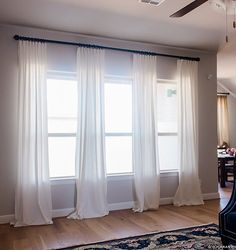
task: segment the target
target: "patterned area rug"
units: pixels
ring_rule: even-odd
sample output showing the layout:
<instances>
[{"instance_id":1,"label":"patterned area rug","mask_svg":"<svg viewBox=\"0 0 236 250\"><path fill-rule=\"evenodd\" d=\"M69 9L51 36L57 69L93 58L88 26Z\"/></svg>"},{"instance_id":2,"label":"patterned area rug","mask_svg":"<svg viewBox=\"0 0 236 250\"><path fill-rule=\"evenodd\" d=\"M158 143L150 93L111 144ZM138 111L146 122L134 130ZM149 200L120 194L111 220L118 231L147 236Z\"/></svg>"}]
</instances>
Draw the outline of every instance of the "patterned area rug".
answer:
<instances>
[{"instance_id":1,"label":"patterned area rug","mask_svg":"<svg viewBox=\"0 0 236 250\"><path fill-rule=\"evenodd\" d=\"M116 250L143 249L147 250L152 249L202 249L221 249L222 247L221 240L219 236L218 227L216 224L210 224L201 226L182 229L171 231L161 232L138 236L103 242L99 242L94 244L85 245L81 245L76 247L64 248L62 249L71 250L90 250L94 249L99 250L104 250L109 249Z\"/></svg>"}]
</instances>

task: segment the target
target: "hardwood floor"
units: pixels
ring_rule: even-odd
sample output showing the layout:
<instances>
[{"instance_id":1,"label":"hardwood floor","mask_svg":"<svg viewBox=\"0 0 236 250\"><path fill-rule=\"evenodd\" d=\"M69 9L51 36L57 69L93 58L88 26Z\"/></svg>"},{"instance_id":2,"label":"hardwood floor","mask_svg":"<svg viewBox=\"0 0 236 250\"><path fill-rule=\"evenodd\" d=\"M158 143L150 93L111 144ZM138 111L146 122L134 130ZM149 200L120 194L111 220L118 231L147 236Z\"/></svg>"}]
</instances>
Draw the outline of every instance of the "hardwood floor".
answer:
<instances>
[{"instance_id":1,"label":"hardwood floor","mask_svg":"<svg viewBox=\"0 0 236 250\"><path fill-rule=\"evenodd\" d=\"M0 225L0 250L35 250L52 249L93 242L143 234L150 232L170 230L204 224L212 222L218 224L218 213L227 203L231 193L232 187L231 186L220 190L221 199L217 200L206 201L204 205L198 206L175 207L171 205L161 206L158 211L150 211L142 213L134 213L130 210L123 210L110 212L110 214L102 218L95 219L75 220L71 220L64 218L60 218L54 219L54 224L46 226L36 226L20 228L14 228L9 226L8 224Z\"/></svg>"}]
</instances>

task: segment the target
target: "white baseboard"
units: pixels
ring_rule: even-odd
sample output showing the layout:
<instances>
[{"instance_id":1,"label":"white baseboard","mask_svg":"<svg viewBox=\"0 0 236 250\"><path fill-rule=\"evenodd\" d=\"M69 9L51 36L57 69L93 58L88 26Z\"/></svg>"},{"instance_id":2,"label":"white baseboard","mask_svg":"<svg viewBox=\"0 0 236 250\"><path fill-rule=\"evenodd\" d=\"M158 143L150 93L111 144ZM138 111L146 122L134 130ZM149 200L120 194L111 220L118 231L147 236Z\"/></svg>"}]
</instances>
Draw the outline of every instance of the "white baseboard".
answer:
<instances>
[{"instance_id":1,"label":"white baseboard","mask_svg":"<svg viewBox=\"0 0 236 250\"><path fill-rule=\"evenodd\" d=\"M208 200L219 199L220 197L220 196L219 192L215 192L217 193L207 193L203 194L203 200Z\"/></svg>"},{"instance_id":2,"label":"white baseboard","mask_svg":"<svg viewBox=\"0 0 236 250\"><path fill-rule=\"evenodd\" d=\"M220 194L217 192L215 193L206 193L202 195L204 201L205 200L209 200L218 199L220 198ZM166 205L173 204L173 197L168 197L170 198L161 198L160 201L160 205Z\"/></svg>"},{"instance_id":3,"label":"white baseboard","mask_svg":"<svg viewBox=\"0 0 236 250\"><path fill-rule=\"evenodd\" d=\"M67 208L63 209L54 209L52 212L52 217L54 218L61 217L65 217L72 213L75 209L76 208Z\"/></svg>"},{"instance_id":4,"label":"white baseboard","mask_svg":"<svg viewBox=\"0 0 236 250\"><path fill-rule=\"evenodd\" d=\"M0 224L4 224L9 223L12 221L14 221L14 215L13 214L11 215L6 215L0 216Z\"/></svg>"},{"instance_id":5,"label":"white baseboard","mask_svg":"<svg viewBox=\"0 0 236 250\"><path fill-rule=\"evenodd\" d=\"M134 204L133 200L128 202L113 203L108 205L109 211L120 210L126 209L130 209L133 208ZM161 198L160 201L160 205L165 205L172 204L173 202L173 198Z\"/></svg>"},{"instance_id":6,"label":"white baseboard","mask_svg":"<svg viewBox=\"0 0 236 250\"><path fill-rule=\"evenodd\" d=\"M126 202L114 203L108 204L109 211L111 211L129 209L133 208L134 203L133 201L130 201ZM72 209L68 209L54 210L53 213L53 217L59 217L66 216L74 210L73 207ZM207 200L218 199L220 198L220 196L218 192L216 193L209 193L203 194L203 200ZM169 197L165 198L160 198L160 205L166 205L173 204L173 197ZM55 215L57 216L54 216Z\"/></svg>"},{"instance_id":7,"label":"white baseboard","mask_svg":"<svg viewBox=\"0 0 236 250\"><path fill-rule=\"evenodd\" d=\"M125 209L129 209L133 208L134 204L134 202L132 201L128 201L128 202L112 203L108 205L109 211L121 210ZM160 201L160 205L165 205L172 204L173 198L161 198Z\"/></svg>"},{"instance_id":8,"label":"white baseboard","mask_svg":"<svg viewBox=\"0 0 236 250\"><path fill-rule=\"evenodd\" d=\"M109 211L122 210L127 209L131 209L133 206L133 201L128 201L130 202L124 202L108 204L108 207ZM59 209L53 210L52 215L53 218L60 217L65 217L67 216L75 210L75 208L68 208L64 209Z\"/></svg>"},{"instance_id":9,"label":"white baseboard","mask_svg":"<svg viewBox=\"0 0 236 250\"><path fill-rule=\"evenodd\" d=\"M114 203L108 204L109 211L119 210L130 209L132 208L134 204L133 201L128 201L130 202L126 202Z\"/></svg>"},{"instance_id":10,"label":"white baseboard","mask_svg":"<svg viewBox=\"0 0 236 250\"><path fill-rule=\"evenodd\" d=\"M134 204L133 201L129 201L127 202L113 203L108 205L109 211L120 210L126 209L130 209L132 208ZM60 217L65 217L67 216L74 211L75 208L68 208L64 209L56 209L52 211L52 216L53 218ZM13 214L11 215L6 215L0 216L0 224L4 224L9 223L14 220L14 216ZM217 192L215 193L207 193L203 194L203 199L206 200L219 199L220 197L219 193ZM160 201L160 205L168 205L173 203L173 197L168 197L166 198L161 198Z\"/></svg>"},{"instance_id":11,"label":"white baseboard","mask_svg":"<svg viewBox=\"0 0 236 250\"><path fill-rule=\"evenodd\" d=\"M52 211L52 216L53 218L60 217L65 217L67 216L75 210L75 208L68 208L64 209L57 209ZM13 221L14 221L14 214L10 214L12 215L6 215L0 216L0 224L4 224L9 223Z\"/></svg>"},{"instance_id":12,"label":"white baseboard","mask_svg":"<svg viewBox=\"0 0 236 250\"><path fill-rule=\"evenodd\" d=\"M160 205L166 205L173 204L173 197L169 197L165 198L160 198Z\"/></svg>"}]
</instances>

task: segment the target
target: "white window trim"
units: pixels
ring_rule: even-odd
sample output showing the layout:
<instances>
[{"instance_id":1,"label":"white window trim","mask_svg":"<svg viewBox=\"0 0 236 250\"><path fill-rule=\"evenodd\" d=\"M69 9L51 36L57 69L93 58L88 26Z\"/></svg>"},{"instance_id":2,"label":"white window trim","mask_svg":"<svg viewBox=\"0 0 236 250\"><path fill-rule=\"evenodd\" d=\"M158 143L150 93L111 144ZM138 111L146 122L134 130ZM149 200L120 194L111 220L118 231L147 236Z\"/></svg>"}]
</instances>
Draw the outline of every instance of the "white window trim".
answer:
<instances>
[{"instance_id":1,"label":"white window trim","mask_svg":"<svg viewBox=\"0 0 236 250\"><path fill-rule=\"evenodd\" d=\"M76 72L65 71L61 71L49 70L47 74L47 78L50 79L61 79L76 80ZM104 82L118 84L132 84L133 80L132 76L110 75L108 74L104 76ZM65 184L72 183L76 180L76 176L67 176L65 177L51 177L50 180L53 184L55 186L58 180L61 184L65 182ZM107 174L108 179L127 179L133 178L134 173L132 172L127 172L123 173L117 173ZM177 176L180 170L176 169L172 169L170 170L161 170L160 173L161 178L163 178L173 176ZM48 133L48 137L76 137L76 133ZM157 83L177 83L177 80L173 79L164 79L158 78L156 79ZM132 136L132 133L105 133L105 136ZM158 132L158 136L170 136L177 135L177 133L168 133ZM53 116L48 118L53 118L54 120Z\"/></svg>"},{"instance_id":2,"label":"white window trim","mask_svg":"<svg viewBox=\"0 0 236 250\"><path fill-rule=\"evenodd\" d=\"M51 186L64 185L75 185L76 183L76 177L60 177L56 178L50 178L50 180ZM121 181L128 180L133 181L134 178L134 174L132 173L128 174L123 174L107 175L107 181ZM179 171L178 170L174 170L172 171L162 171L160 174L160 179L173 177L178 177L179 173Z\"/></svg>"},{"instance_id":3,"label":"white window trim","mask_svg":"<svg viewBox=\"0 0 236 250\"><path fill-rule=\"evenodd\" d=\"M179 134L176 132L158 132L158 136L176 136Z\"/></svg>"},{"instance_id":4,"label":"white window trim","mask_svg":"<svg viewBox=\"0 0 236 250\"><path fill-rule=\"evenodd\" d=\"M48 133L48 137L76 137L76 133Z\"/></svg>"},{"instance_id":5,"label":"white window trim","mask_svg":"<svg viewBox=\"0 0 236 250\"><path fill-rule=\"evenodd\" d=\"M47 74L47 78L52 79L56 78L54 77L58 77L61 79L68 79L75 80L77 79L76 74L76 72L72 71L64 71L48 70ZM127 84L131 84L133 80L133 77L131 76L113 75L111 74L105 74L104 79L109 82L112 83L112 82L116 83ZM177 83L177 79L170 79L162 78L158 78L155 80L159 83Z\"/></svg>"},{"instance_id":6,"label":"white window trim","mask_svg":"<svg viewBox=\"0 0 236 250\"><path fill-rule=\"evenodd\" d=\"M169 84L167 83L173 84L177 84L177 80L175 79L166 79L158 78L156 79L157 83L163 83L161 84L166 83Z\"/></svg>"},{"instance_id":7,"label":"white window trim","mask_svg":"<svg viewBox=\"0 0 236 250\"><path fill-rule=\"evenodd\" d=\"M47 79L69 80L77 81L76 80L76 72L64 71L47 70ZM75 180L76 178L76 173L74 176L50 177L50 180L53 185L56 185L58 180L60 183L60 185L65 182L65 184L69 184L68 183ZM48 138L57 137L57 138L64 137L75 137L76 139L76 133L48 133ZM63 118L55 117L48 117L48 119L61 119ZM70 119L76 119L76 116L75 118L71 117L67 118Z\"/></svg>"},{"instance_id":8,"label":"white window trim","mask_svg":"<svg viewBox=\"0 0 236 250\"><path fill-rule=\"evenodd\" d=\"M105 75L104 80L104 84L124 84L131 85L133 81L133 78L129 76L111 75ZM107 173L107 177L109 178L120 177L121 179L125 179L128 176L132 176L134 175L133 168L132 166L132 172L111 173ZM111 137L121 137L128 136L132 137L132 132L125 132L119 133L121 132L115 132L111 133L109 132L105 132L105 138L110 136Z\"/></svg>"},{"instance_id":9,"label":"white window trim","mask_svg":"<svg viewBox=\"0 0 236 250\"><path fill-rule=\"evenodd\" d=\"M174 176L178 175L179 171L179 169L175 168L177 169L161 170L160 171L161 177L163 178L167 177ZM157 84L166 84L164 83L169 84L167 83L173 84L177 84L177 79L165 79L157 78ZM172 132L166 133L168 132L158 132L158 136L176 136L179 134L176 132Z\"/></svg>"},{"instance_id":10,"label":"white window trim","mask_svg":"<svg viewBox=\"0 0 236 250\"><path fill-rule=\"evenodd\" d=\"M117 137L122 136L120 137L125 136L132 136L132 133L130 132L125 133L121 133L117 132L119 133L105 133L105 136L119 136Z\"/></svg>"},{"instance_id":11,"label":"white window trim","mask_svg":"<svg viewBox=\"0 0 236 250\"><path fill-rule=\"evenodd\" d=\"M104 83L109 83L113 84L111 83L118 84L132 84L133 80L133 78L128 76L124 76L123 78L123 76L115 75L105 75L104 78Z\"/></svg>"},{"instance_id":12,"label":"white window trim","mask_svg":"<svg viewBox=\"0 0 236 250\"><path fill-rule=\"evenodd\" d=\"M51 187L52 186L63 185L67 185L76 184L76 178L75 176L73 177L59 177L55 178L57 177L50 178Z\"/></svg>"},{"instance_id":13,"label":"white window trim","mask_svg":"<svg viewBox=\"0 0 236 250\"><path fill-rule=\"evenodd\" d=\"M77 76L76 78L76 72L64 71L48 70L47 73L47 79L53 79L57 78L63 80L76 80Z\"/></svg>"}]
</instances>

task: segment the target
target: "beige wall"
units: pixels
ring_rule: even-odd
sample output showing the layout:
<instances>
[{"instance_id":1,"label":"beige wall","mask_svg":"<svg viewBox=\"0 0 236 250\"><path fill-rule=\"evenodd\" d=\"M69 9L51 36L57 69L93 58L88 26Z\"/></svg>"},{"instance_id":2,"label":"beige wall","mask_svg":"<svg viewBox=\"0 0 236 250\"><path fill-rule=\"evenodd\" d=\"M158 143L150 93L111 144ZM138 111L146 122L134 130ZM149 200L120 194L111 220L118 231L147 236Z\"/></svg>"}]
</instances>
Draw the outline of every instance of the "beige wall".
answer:
<instances>
[{"instance_id":1,"label":"beige wall","mask_svg":"<svg viewBox=\"0 0 236 250\"><path fill-rule=\"evenodd\" d=\"M229 141L230 147L235 147L236 149L236 98L234 96L230 95L227 98L228 102L229 120Z\"/></svg>"},{"instance_id":2,"label":"beige wall","mask_svg":"<svg viewBox=\"0 0 236 250\"><path fill-rule=\"evenodd\" d=\"M230 88L230 92L231 92L227 97L228 110L229 118L229 146L231 147L235 147L236 149L236 111L235 113L236 107L236 96L232 91ZM228 92L229 94L229 90L226 86L225 88L225 83L226 82L222 81L217 86L217 91L220 92Z\"/></svg>"},{"instance_id":3,"label":"beige wall","mask_svg":"<svg viewBox=\"0 0 236 250\"><path fill-rule=\"evenodd\" d=\"M14 192L16 177L16 142L17 100L17 42L12 39L15 34L45 38L96 44L134 49L157 51L158 52L197 57L201 58L199 65L199 170L203 193L217 193L217 188L216 147L217 143L216 126L216 54L211 52L197 51L160 46L153 44L148 44L86 36L73 34L21 27L5 26L0 26L0 135L1 142L0 147L0 216L14 213ZM75 70L75 47L59 45L49 45L49 68L56 70ZM52 186L53 208L58 209L70 208L74 206L75 196L75 180L57 181L52 181ZM132 201L132 177L109 177L108 182L108 201L110 204L123 202L128 202ZM178 177L176 174L166 175L161 176L161 198L173 197L178 184ZM172 69L176 63L173 59L165 58L160 58L158 63L159 75L160 78L175 78L175 73ZM128 57L124 53L116 54L117 60L110 63L107 67L108 72L112 73L112 68L116 67L116 63L124 57ZM120 69L120 74L126 74L129 70L128 66ZM210 73L214 76L208 81L207 77ZM109 52L111 56L113 52Z\"/></svg>"}]
</instances>

